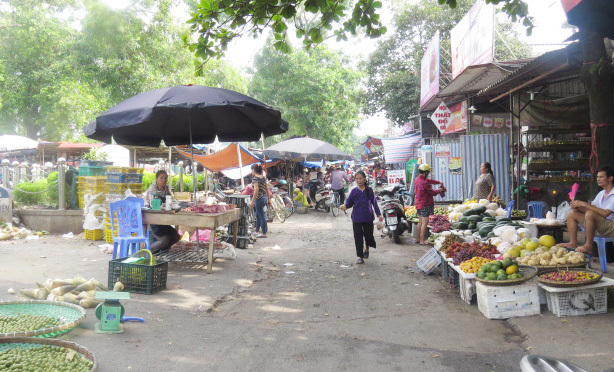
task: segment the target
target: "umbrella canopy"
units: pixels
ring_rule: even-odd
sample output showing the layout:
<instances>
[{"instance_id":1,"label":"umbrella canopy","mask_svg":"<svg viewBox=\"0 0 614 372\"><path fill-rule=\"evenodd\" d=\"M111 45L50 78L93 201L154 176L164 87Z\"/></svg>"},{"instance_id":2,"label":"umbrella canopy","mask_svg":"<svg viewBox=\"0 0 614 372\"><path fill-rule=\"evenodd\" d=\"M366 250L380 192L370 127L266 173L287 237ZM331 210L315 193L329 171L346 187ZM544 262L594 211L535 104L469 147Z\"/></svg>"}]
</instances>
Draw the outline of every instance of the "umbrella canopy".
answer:
<instances>
[{"instance_id":1,"label":"umbrella canopy","mask_svg":"<svg viewBox=\"0 0 614 372\"><path fill-rule=\"evenodd\" d=\"M268 157L300 161L305 160L352 160L352 156L347 154L335 146L326 142L312 138L305 137L288 140L278 143L264 150L264 154Z\"/></svg>"},{"instance_id":2,"label":"umbrella canopy","mask_svg":"<svg viewBox=\"0 0 614 372\"><path fill-rule=\"evenodd\" d=\"M222 141L257 141L262 135L267 136L284 133L288 127L288 123L282 120L280 112L265 104L245 95L230 90L194 85L182 85L173 87L153 90L128 98L99 116L84 128L84 132L87 137L109 143L114 139L117 144L158 147L162 139L169 146L198 143L212 143L216 136Z\"/></svg>"}]
</instances>

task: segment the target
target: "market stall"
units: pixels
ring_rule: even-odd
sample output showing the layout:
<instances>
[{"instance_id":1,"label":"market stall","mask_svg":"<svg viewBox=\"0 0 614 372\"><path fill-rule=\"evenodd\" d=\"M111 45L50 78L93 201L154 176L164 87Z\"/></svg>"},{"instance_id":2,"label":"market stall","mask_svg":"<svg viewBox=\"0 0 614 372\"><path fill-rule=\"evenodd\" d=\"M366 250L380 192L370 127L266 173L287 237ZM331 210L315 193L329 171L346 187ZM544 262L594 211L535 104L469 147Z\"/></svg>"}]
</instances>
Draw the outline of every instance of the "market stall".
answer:
<instances>
[{"instance_id":1,"label":"market stall","mask_svg":"<svg viewBox=\"0 0 614 372\"><path fill-rule=\"evenodd\" d=\"M510 218L509 213L498 204L482 200L468 200L462 204L449 206L446 212L442 207L429 220L431 235L428 241L434 245L416 264L427 274L440 265L442 277L458 290L462 300L469 304L477 303L479 309L488 319L500 319L512 317L536 315L541 313L541 305L547 305L548 310L557 316L570 316L607 313L606 298L607 287L614 287L614 280L603 278L603 273L586 268L589 262L585 254L557 246L558 242L553 236L539 233L539 226L560 226L561 222L555 219L552 213L541 219ZM406 213L414 212L409 208Z\"/></svg>"},{"instance_id":2,"label":"market stall","mask_svg":"<svg viewBox=\"0 0 614 372\"><path fill-rule=\"evenodd\" d=\"M216 213L181 212L165 211L143 210L143 224L170 225L188 226L207 229L211 231L215 231L219 227L224 225L233 224L233 241L236 245L238 230L238 222L241 217L241 209L232 209L227 211ZM208 254L207 265L207 272L211 273L212 269L214 248L215 239L210 236L206 253Z\"/></svg>"}]
</instances>

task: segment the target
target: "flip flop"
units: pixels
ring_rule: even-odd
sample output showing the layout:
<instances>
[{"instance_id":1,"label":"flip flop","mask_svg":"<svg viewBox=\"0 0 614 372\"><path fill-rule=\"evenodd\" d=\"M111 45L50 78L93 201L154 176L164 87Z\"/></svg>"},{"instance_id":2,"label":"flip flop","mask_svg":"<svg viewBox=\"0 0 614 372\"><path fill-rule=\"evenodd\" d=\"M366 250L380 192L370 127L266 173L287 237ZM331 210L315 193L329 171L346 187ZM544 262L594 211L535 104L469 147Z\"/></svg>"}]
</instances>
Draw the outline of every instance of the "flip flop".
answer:
<instances>
[{"instance_id":1,"label":"flip flop","mask_svg":"<svg viewBox=\"0 0 614 372\"><path fill-rule=\"evenodd\" d=\"M357 262L355 263L358 264L364 264L364 259L362 258L358 258Z\"/></svg>"}]
</instances>

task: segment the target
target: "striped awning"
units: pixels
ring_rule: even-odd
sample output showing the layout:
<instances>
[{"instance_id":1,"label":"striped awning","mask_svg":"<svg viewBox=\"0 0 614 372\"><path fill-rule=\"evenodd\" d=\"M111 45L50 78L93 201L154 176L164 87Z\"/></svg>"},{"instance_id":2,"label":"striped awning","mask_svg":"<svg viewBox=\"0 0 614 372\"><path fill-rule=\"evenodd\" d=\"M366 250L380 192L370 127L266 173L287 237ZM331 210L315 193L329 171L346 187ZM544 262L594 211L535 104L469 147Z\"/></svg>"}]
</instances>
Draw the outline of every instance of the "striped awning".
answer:
<instances>
[{"instance_id":1,"label":"striped awning","mask_svg":"<svg viewBox=\"0 0 614 372\"><path fill-rule=\"evenodd\" d=\"M422 145L422 139L419 132L415 132L404 136L392 138L383 138L381 139L384 149L384 156L386 163L402 163L406 162L411 158L418 157L418 151Z\"/></svg>"}]
</instances>

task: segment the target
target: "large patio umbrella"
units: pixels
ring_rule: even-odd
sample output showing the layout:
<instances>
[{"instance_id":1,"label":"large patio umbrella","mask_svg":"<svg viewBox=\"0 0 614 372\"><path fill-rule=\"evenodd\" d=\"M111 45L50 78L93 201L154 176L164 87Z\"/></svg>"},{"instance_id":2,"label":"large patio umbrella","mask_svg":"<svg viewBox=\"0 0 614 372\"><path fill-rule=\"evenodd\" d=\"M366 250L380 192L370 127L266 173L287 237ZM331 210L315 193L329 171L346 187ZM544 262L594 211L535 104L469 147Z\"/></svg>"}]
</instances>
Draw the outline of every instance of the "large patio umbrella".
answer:
<instances>
[{"instance_id":1,"label":"large patio umbrella","mask_svg":"<svg viewBox=\"0 0 614 372\"><path fill-rule=\"evenodd\" d=\"M268 157L297 161L320 160L351 160L354 158L332 144L316 139L308 137L302 137L287 140L276 144L264 150L264 154Z\"/></svg>"},{"instance_id":2,"label":"large patio umbrella","mask_svg":"<svg viewBox=\"0 0 614 372\"><path fill-rule=\"evenodd\" d=\"M117 144L158 147L162 139L167 146L212 143L217 135L219 141L255 141L260 139L261 135L267 136L284 133L288 127L288 123L282 120L280 112L265 104L245 95L230 90L194 85L183 85L174 87L152 90L127 99L103 113L83 129L87 137L109 143L114 139Z\"/></svg>"},{"instance_id":3,"label":"large patio umbrella","mask_svg":"<svg viewBox=\"0 0 614 372\"><path fill-rule=\"evenodd\" d=\"M115 140L116 144L158 147L162 139L169 146L201 143L212 143L217 136L220 141L256 141L262 137L284 133L288 127L288 123L281 119L280 112L265 104L245 95L230 90L194 85L181 85L175 87L152 90L132 97L125 100L103 113L85 127L84 132L87 137L109 143Z\"/></svg>"}]
</instances>

